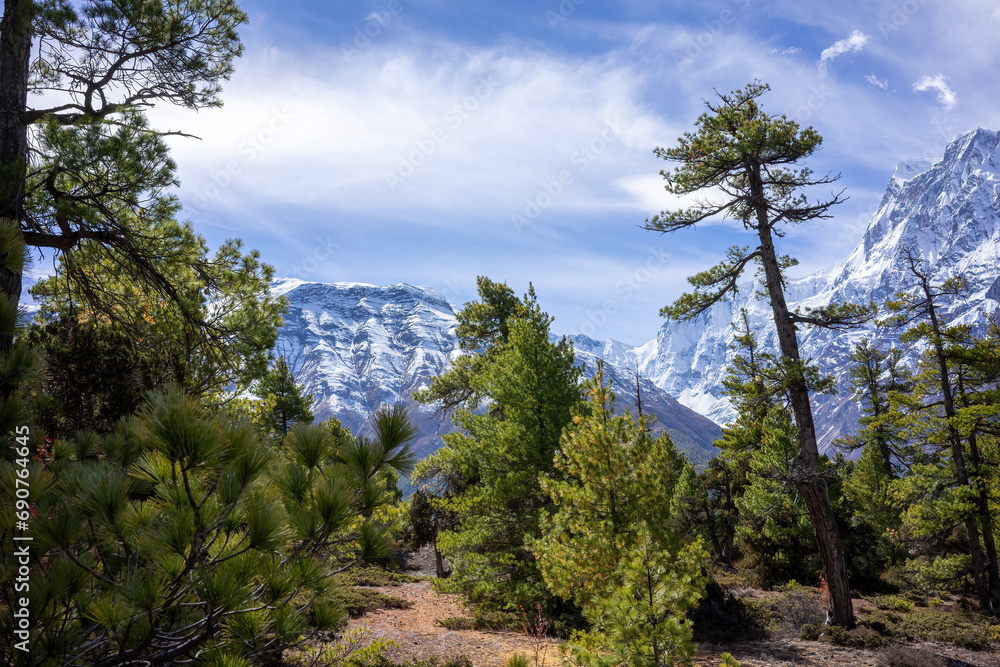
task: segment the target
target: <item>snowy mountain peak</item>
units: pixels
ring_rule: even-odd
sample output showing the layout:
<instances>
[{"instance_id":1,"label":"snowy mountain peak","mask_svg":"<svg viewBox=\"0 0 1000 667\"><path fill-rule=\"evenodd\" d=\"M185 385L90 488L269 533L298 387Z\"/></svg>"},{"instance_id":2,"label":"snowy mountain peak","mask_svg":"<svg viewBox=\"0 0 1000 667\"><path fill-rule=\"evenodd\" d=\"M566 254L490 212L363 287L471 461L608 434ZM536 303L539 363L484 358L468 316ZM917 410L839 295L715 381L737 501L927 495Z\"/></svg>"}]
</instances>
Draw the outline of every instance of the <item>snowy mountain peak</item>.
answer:
<instances>
[{"instance_id":1,"label":"snowy mountain peak","mask_svg":"<svg viewBox=\"0 0 1000 667\"><path fill-rule=\"evenodd\" d=\"M898 163L890 179L900 187L912 179L928 170L936 161L930 158L915 158Z\"/></svg>"},{"instance_id":2,"label":"snowy mountain peak","mask_svg":"<svg viewBox=\"0 0 1000 667\"><path fill-rule=\"evenodd\" d=\"M785 288L790 307L827 305L832 302L875 303L881 305L912 282L899 260L902 249L914 249L932 268L933 280L938 283L959 273L970 282L971 296L949 307L951 321L981 323L982 311L995 312L1000 308L1000 133L978 127L950 141L942 158L909 160L896 167L881 203L858 246L845 259L810 276L789 281ZM778 349L769 305L755 299L752 281L740 286L740 295L734 302L717 304L692 322L665 322L655 340L632 350L643 373L684 404L719 423L727 423L735 416L728 401L720 395L721 380L735 353L728 347L735 335L731 323L741 308L747 308L752 326L766 348ZM850 399L847 383L848 356L861 337L872 336L878 345L898 344L898 334L869 325L865 330L843 332L804 329L799 335L803 356L817 360L823 371L839 378L838 395L816 397L816 419L821 428L821 442L826 444L855 428L858 411ZM915 362L917 351L910 351L909 362Z\"/></svg>"},{"instance_id":3,"label":"snowy mountain peak","mask_svg":"<svg viewBox=\"0 0 1000 667\"><path fill-rule=\"evenodd\" d=\"M379 304L406 302L419 302L436 309L453 314L452 308L443 295L431 288L399 283L394 285L380 286L363 283L348 282L326 283L310 282L289 278L276 278L271 285L272 294L282 296L295 291L297 299L301 300L303 296L309 294L320 296L324 299L336 301L356 301L374 307Z\"/></svg>"},{"instance_id":4,"label":"snowy mountain peak","mask_svg":"<svg viewBox=\"0 0 1000 667\"><path fill-rule=\"evenodd\" d=\"M297 379L314 398L313 413L320 420L334 414L354 433L364 429L370 416L384 403L404 403L421 432L415 448L422 457L441 445L440 436L452 428L432 407L419 405L412 400L413 392L426 386L432 376L442 373L460 353L454 332L457 323L453 309L441 294L431 289L404 284L378 286L359 283L319 283L283 278L272 282L272 294L286 296L290 306L274 352L284 355ZM629 407L629 397L641 394L644 411L657 416L662 426L670 430L680 448L691 453L694 462L706 462L713 441L722 434L714 423L683 406L647 379L636 388L632 347L617 341L600 342L577 336L577 359L592 376L598 357L607 358L606 371L622 396L621 407Z\"/></svg>"}]
</instances>

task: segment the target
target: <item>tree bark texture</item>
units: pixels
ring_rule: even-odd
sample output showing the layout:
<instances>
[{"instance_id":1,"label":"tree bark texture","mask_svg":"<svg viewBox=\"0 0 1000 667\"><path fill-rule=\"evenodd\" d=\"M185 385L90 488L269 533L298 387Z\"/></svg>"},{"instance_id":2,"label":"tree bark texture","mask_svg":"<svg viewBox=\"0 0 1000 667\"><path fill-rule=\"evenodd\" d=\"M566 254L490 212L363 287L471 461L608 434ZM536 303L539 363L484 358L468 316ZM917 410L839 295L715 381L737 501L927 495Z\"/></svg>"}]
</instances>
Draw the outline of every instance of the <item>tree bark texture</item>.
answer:
<instances>
[{"instance_id":1,"label":"tree bark texture","mask_svg":"<svg viewBox=\"0 0 1000 667\"><path fill-rule=\"evenodd\" d=\"M20 225L24 182L27 171L27 126L22 118L27 104L28 77L31 51L31 19L34 8L32 0L4 0L3 18L0 22L0 216L14 220ZM6 296L9 303L18 303L21 295L21 275L0 266L0 293ZM3 334L0 338L0 352L12 346L12 336Z\"/></svg>"},{"instance_id":2,"label":"tree bark texture","mask_svg":"<svg viewBox=\"0 0 1000 667\"><path fill-rule=\"evenodd\" d=\"M792 464L793 479L798 492L805 502L817 542L830 595L833 623L848 628L855 626L844 544L831 506L826 481L818 475L819 454L808 389L804 378L798 374L789 381L789 396L796 426L799 451ZM754 198L762 263L782 357L796 364L801 360L797 341L796 328L790 317L783 291L783 282L772 238L759 166L748 174Z\"/></svg>"},{"instance_id":3,"label":"tree bark texture","mask_svg":"<svg viewBox=\"0 0 1000 667\"><path fill-rule=\"evenodd\" d=\"M964 457L964 444L960 433L953 423L956 413L954 398L942 336L943 332L934 302L929 282L926 276L919 276L927 305L927 312L932 329L934 350L938 366L939 378L952 458L955 469L956 482L963 487L969 487L969 480ZM974 511L970 513L963 519L971 558L974 583L982 611L988 612L991 608L989 586L986 573L986 565L979 538L979 529Z\"/></svg>"}]
</instances>

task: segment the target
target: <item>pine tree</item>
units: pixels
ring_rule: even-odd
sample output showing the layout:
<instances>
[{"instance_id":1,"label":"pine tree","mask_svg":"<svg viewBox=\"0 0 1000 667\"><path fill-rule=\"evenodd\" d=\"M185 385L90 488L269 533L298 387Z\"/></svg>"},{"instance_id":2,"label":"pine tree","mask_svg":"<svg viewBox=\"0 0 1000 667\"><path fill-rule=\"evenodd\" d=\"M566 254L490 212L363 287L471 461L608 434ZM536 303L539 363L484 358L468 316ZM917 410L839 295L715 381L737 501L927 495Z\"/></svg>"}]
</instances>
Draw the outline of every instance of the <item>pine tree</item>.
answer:
<instances>
[{"instance_id":1,"label":"pine tree","mask_svg":"<svg viewBox=\"0 0 1000 667\"><path fill-rule=\"evenodd\" d=\"M723 438L718 442L720 465L726 472L728 502L723 506L743 567L763 586L792 578L807 580L815 576L816 562L809 517L802 506L793 476L793 463L798 447L789 409L790 402L779 357L763 350L750 326L748 315L744 309L735 325L736 333L731 347L736 353L722 381L723 391L737 411L737 418L723 429ZM813 366L803 372L809 386L815 391L829 391L833 379L821 378Z\"/></svg>"},{"instance_id":2,"label":"pine tree","mask_svg":"<svg viewBox=\"0 0 1000 667\"><path fill-rule=\"evenodd\" d=\"M964 527L975 587L983 612L1000 614L1000 579L989 504L979 501L983 496L975 476L970 476L970 462L979 459L973 429L964 436L960 425L959 412L962 402L958 397L954 364L949 363L955 349L967 346L970 332L968 325L949 325L943 320L946 301L966 293L968 287L965 279L955 276L938 285L932 283L930 271L913 248L901 252L900 260L914 281L909 289L902 291L887 305L894 314L883 323L896 328L908 327L900 338L905 342L926 344L926 351L923 366L924 391L914 396L899 396L899 400L913 412L911 433L924 437L927 444L940 450L946 448L950 457L946 467L953 480L949 487L935 487L949 497L953 516L959 517ZM939 474L922 467L923 472L940 479ZM907 512L912 518L917 511L911 507ZM938 458L938 467L945 461Z\"/></svg>"},{"instance_id":3,"label":"pine tree","mask_svg":"<svg viewBox=\"0 0 1000 667\"><path fill-rule=\"evenodd\" d=\"M622 664L652 667L686 659L693 651L691 622L683 614L700 599L705 581L699 576L705 555L700 542L684 545L669 524L676 488L688 466L665 433L654 439L649 435L649 419L613 414L615 396L603 379L603 368L600 364L594 377L586 384L590 400L566 429L553 474L544 478L543 487L555 508L541 520L542 537L533 543L546 583L556 593L579 603L592 626L566 653L572 663L592 666Z\"/></svg>"},{"instance_id":4,"label":"pine tree","mask_svg":"<svg viewBox=\"0 0 1000 667\"><path fill-rule=\"evenodd\" d=\"M263 413L261 417L263 424L279 438L283 438L295 423L310 423L314 420L310 407L313 401L312 394L302 395L302 388L296 381L287 363L282 355L254 386L252 391L262 403Z\"/></svg>"},{"instance_id":5,"label":"pine tree","mask_svg":"<svg viewBox=\"0 0 1000 667\"><path fill-rule=\"evenodd\" d=\"M865 416L860 419L861 431L855 436L850 436L837 443L849 451L871 448L880 460L885 476L894 477L901 468L905 469L906 462L911 452L907 449L905 435L898 424L898 415L892 414L890 399L891 393L908 393L914 386L908 370L901 366L902 350L896 347L883 352L874 347L867 338L855 347L850 359L853 363L849 372L851 390L855 399L859 401Z\"/></svg>"},{"instance_id":6,"label":"pine tree","mask_svg":"<svg viewBox=\"0 0 1000 667\"><path fill-rule=\"evenodd\" d=\"M122 349L111 357L131 356L138 365L156 363L145 371L179 383L195 394L210 396L218 402L242 391L265 372L288 301L269 292L274 268L261 261L258 251L243 252L240 240L227 241L212 255L204 239L194 233L190 226L170 219L155 224L139 221L132 226L159 271L170 274L169 296L138 274L136 265L109 260L99 244L87 243L59 257L54 275L39 282L30 290L41 306L36 321L41 325L32 336L47 348L49 338L64 353L87 355L87 350L74 351L73 339L65 340L64 331L84 337L91 333L122 341Z\"/></svg>"},{"instance_id":7,"label":"pine tree","mask_svg":"<svg viewBox=\"0 0 1000 667\"><path fill-rule=\"evenodd\" d=\"M103 265L125 267L157 293L171 299L179 296L170 272L160 265L156 241L172 245L170 235L150 237L143 233L142 221L171 219L177 203L162 191L176 182L161 134L150 129L140 110L162 101L192 109L219 106L220 83L232 74L234 60L243 51L236 29L248 19L232 0L183 0L173 2L90 0L81 9L67 1L5 0L0 29L0 141L0 215L15 221L28 248L49 248L65 253L84 244L100 246ZM0 270L0 289L12 303L19 300L22 282L18 274ZM10 337L0 339L0 349L11 346ZM29 96L29 92L43 92L44 98ZM31 99L41 100L40 107L29 104ZM197 314L190 314L191 324L197 324Z\"/></svg>"},{"instance_id":8,"label":"pine tree","mask_svg":"<svg viewBox=\"0 0 1000 667\"><path fill-rule=\"evenodd\" d=\"M711 188L721 191L724 196L718 203L702 202L689 209L662 213L647 221L646 229L663 233L685 229L716 216L731 216L757 237L757 248L732 247L722 263L688 279L695 288L661 313L680 320L692 319L737 290L739 277L751 262L757 262L762 270L764 288L771 307L781 354L781 369L797 431L798 452L792 469L796 487L807 506L829 585L834 623L850 628L854 623L846 556L838 525L831 507L826 481L818 474L819 455L810 401L809 365L800 356L797 337L797 325L833 328L856 326L872 316L873 308L843 304L792 312L788 309L784 292L784 271L796 262L775 252L774 237L783 235L781 224L795 224L828 217L830 208L842 201L840 193L825 201L810 203L800 190L834 182L836 177L814 177L808 168L793 168L819 148L823 139L811 127L801 131L796 122L763 111L757 101L770 87L756 83L729 94L718 94L721 103L706 103L709 112L698 117L696 132L683 135L675 148L654 150L659 157L680 164L673 172L662 171L669 193L684 195Z\"/></svg>"},{"instance_id":9,"label":"pine tree","mask_svg":"<svg viewBox=\"0 0 1000 667\"><path fill-rule=\"evenodd\" d=\"M798 450L794 426L787 412L779 407L772 407L760 423L762 439L749 454L747 462L746 485L734 501L740 518L736 528L736 540L741 552L743 570L755 578L760 586L769 586L792 579L806 581L815 580L819 566L808 514L801 505L793 481L793 462Z\"/></svg>"},{"instance_id":10,"label":"pine tree","mask_svg":"<svg viewBox=\"0 0 1000 667\"><path fill-rule=\"evenodd\" d=\"M622 555L634 545L641 524L661 525L666 532L661 535L665 544L674 537L666 526L675 490L687 463L665 432L655 439L649 436L649 417L637 419L627 412L623 415L613 415L615 395L604 381L603 365L599 365L594 377L585 384L589 399L585 409L575 416L563 435L561 447L555 458L554 471L543 479L542 486L554 506L554 512L543 517L541 526L544 537L534 544L547 583L554 591L585 606L608 590L609 579Z\"/></svg>"},{"instance_id":11,"label":"pine tree","mask_svg":"<svg viewBox=\"0 0 1000 667\"><path fill-rule=\"evenodd\" d=\"M465 406L452 416L458 430L445 436L442 448L418 467L417 479L447 480L448 492L438 501L443 510L456 512L460 525L439 535L440 548L453 567L450 585L468 592L474 601L499 608L548 598L535 558L527 544L539 535L539 521L548 501L541 487L542 476L551 471L563 427L570 421L572 408L580 401L577 385L580 369L574 365L572 345L567 341L549 342L550 317L539 309L532 288L503 319L491 305L491 295L510 291L482 278L480 285L481 302L467 305L458 318L469 324L467 343L480 350L479 359L466 363L455 375L449 370L429 392L416 395L419 400L444 400L435 387L457 387L463 401L489 402L485 412L474 412ZM461 381L452 383L457 374Z\"/></svg>"},{"instance_id":12,"label":"pine tree","mask_svg":"<svg viewBox=\"0 0 1000 667\"><path fill-rule=\"evenodd\" d=\"M858 460L844 469L849 470L844 483L845 498L851 509L849 520L851 530L856 533L870 533L870 539L866 540L868 556L862 560L860 552L855 554L854 562L868 560L866 571L872 576L887 564L895 564L904 554L895 536L901 523L901 508L892 491L892 480L906 474L917 455L907 438L902 415L895 406L893 396L911 392L915 385L908 370L901 366L902 350L895 348L882 352L865 339L856 346L851 358L854 363L850 370L850 385L854 398L860 402L864 415L859 421L860 432L836 442L839 446L848 451L862 450Z\"/></svg>"},{"instance_id":13,"label":"pine tree","mask_svg":"<svg viewBox=\"0 0 1000 667\"><path fill-rule=\"evenodd\" d=\"M378 514L389 500L378 481L388 468L408 474L414 460L407 444L415 432L400 408L378 414L375 440L354 440L340 453L332 436L320 427L297 424L278 446L269 446L244 422L232 422L175 387L152 395L138 417L121 422L116 431L103 437L84 433L68 441L57 441L53 460L32 470L29 501L33 505L30 655L35 664L82 664L106 666L196 662L211 666L279 663L286 649L303 646L322 632L343 627L348 618L333 596L336 574L364 560L388 556L391 546L388 529ZM16 597L14 568L5 568L0 591L8 611ZM0 613L0 631L12 637L12 617ZM6 664L14 664L14 649L6 642L0 650ZM3 486L4 507L13 507L12 489ZM11 540L7 520L0 525L3 540Z\"/></svg>"}]
</instances>

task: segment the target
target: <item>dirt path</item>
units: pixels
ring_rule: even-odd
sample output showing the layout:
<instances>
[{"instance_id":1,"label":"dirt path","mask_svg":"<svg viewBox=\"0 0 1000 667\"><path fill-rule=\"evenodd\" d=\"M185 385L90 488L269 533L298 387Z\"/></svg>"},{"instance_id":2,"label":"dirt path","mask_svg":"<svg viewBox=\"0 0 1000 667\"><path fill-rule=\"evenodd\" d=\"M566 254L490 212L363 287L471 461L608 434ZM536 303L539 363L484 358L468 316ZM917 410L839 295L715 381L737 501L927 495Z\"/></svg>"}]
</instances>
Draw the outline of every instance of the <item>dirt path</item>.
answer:
<instances>
[{"instance_id":1,"label":"dirt path","mask_svg":"<svg viewBox=\"0 0 1000 667\"><path fill-rule=\"evenodd\" d=\"M469 617L456 596L435 594L429 580L400 586L375 588L383 593L411 600L415 604L409 609L380 610L351 621L349 628L367 627L369 639L385 638L394 640L399 645L388 652L387 657L395 662L426 659L435 656L441 661L448 657L464 655L470 658L476 667L503 667L509 657L516 653L524 653L534 667L535 642L519 632L491 632L471 630L452 631L435 624L436 620L452 617ZM806 665L826 665L848 667L880 667L880 653L835 646L821 642L792 639L773 639L745 642L723 646L701 645L692 664L700 667L719 666L722 652L730 652L745 667L778 667ZM997 653L968 651L946 644L923 643L913 645L932 655L951 658L948 666L1000 667ZM559 665L558 640L548 639L539 644L540 658L550 667Z\"/></svg>"},{"instance_id":2,"label":"dirt path","mask_svg":"<svg viewBox=\"0 0 1000 667\"><path fill-rule=\"evenodd\" d=\"M433 590L430 581L426 581L376 589L386 594L404 598L414 602L410 609L380 610L351 621L349 628L366 627L370 639L385 638L394 640L399 645L388 652L387 657L396 663L435 657L442 662L449 657L464 655L470 658L475 667L503 667L510 656L516 653L526 654L532 667L559 666L558 640L547 639L538 644L524 633L467 630L455 631L436 625L435 621L451 617L472 617L461 605L459 596L437 594ZM829 665L837 667L881 667L887 665L881 652L844 648L822 642L793 639L772 639L736 643L723 646L701 645L692 665L718 667L723 652L729 652L745 667L778 667L806 665ZM945 667L1000 667L1000 655L995 651L977 652L942 643L922 642L907 645L923 652L926 660L936 656ZM423 552L404 564L404 571L424 575L433 574L433 557ZM540 659L535 661L536 648Z\"/></svg>"},{"instance_id":3,"label":"dirt path","mask_svg":"<svg viewBox=\"0 0 1000 667\"><path fill-rule=\"evenodd\" d=\"M470 658L476 667L502 667L510 656L516 653L525 653L533 663L536 643L519 632L494 632L470 630L453 631L435 624L437 620L453 617L471 617L460 604L458 596L436 594L428 580L394 587L378 587L374 589L389 595L405 598L415 604L409 609L378 610L350 622L349 629L365 626L371 639L384 638L393 640L399 645L387 652L387 657L394 662L425 659L434 656L442 661L448 657L464 655ZM557 640L548 639L543 641L538 648L548 666L558 665Z\"/></svg>"}]
</instances>

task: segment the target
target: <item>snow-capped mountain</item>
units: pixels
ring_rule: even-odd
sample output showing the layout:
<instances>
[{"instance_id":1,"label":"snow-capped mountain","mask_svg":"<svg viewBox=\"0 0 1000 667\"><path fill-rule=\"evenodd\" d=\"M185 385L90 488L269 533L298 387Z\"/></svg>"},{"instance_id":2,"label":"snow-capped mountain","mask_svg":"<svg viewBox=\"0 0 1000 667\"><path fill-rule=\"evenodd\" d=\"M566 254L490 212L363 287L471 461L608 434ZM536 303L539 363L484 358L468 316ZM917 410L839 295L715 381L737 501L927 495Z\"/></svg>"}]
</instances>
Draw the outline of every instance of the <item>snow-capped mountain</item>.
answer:
<instances>
[{"instance_id":1,"label":"snow-capped mountain","mask_svg":"<svg viewBox=\"0 0 1000 667\"><path fill-rule=\"evenodd\" d=\"M444 371L450 361L460 354L454 333L456 321L453 309L443 297L432 289L407 285L377 286L354 283L323 284L281 278L272 285L272 292L287 297L290 307L274 351L285 356L296 378L314 398L313 412L320 421L333 414L355 433L363 429L370 416L384 403L402 402L416 420L421 433L415 448L421 457L432 452L441 444L440 436L450 430L452 425L431 407L414 404L411 393L427 384L429 378ZM656 415L660 427L669 430L679 448L698 464L711 457L711 443L721 435L718 425L680 404L647 378L640 378L639 395L644 413ZM605 368L619 397L619 408L634 407L637 393L634 369L616 366L610 359ZM605 357L608 345L580 337L575 347L578 362L583 362L588 376L593 374L598 356Z\"/></svg>"},{"instance_id":2,"label":"snow-capped mountain","mask_svg":"<svg viewBox=\"0 0 1000 667\"><path fill-rule=\"evenodd\" d=\"M810 276L787 282L789 307L819 306L835 302L876 303L885 317L885 301L914 283L900 261L900 251L912 247L932 269L933 280L938 283L958 274L967 279L971 289L968 297L948 305L947 318L954 323L984 323L983 312L996 313L1000 303L1000 135L992 130L978 129L963 133L948 144L943 159L906 161L895 168L879 207L859 244L846 259ZM723 425L735 416L729 403L719 392L722 377L734 354L728 347L735 336L731 324L742 307L748 309L751 325L767 348L777 351L776 336L769 304L754 297L761 286L750 281L740 286L738 299L716 305L693 322L666 322L651 342L625 352L654 383L689 407ZM873 337L878 346L899 345L898 334L869 324L864 330L838 332L820 329L799 329L802 355L817 360L822 371L838 378L838 395L816 397L814 407L821 445L828 446L834 438L855 431L860 412L848 394L848 354L863 337ZM914 364L917 351L909 350L908 361Z\"/></svg>"},{"instance_id":3,"label":"snow-capped mountain","mask_svg":"<svg viewBox=\"0 0 1000 667\"><path fill-rule=\"evenodd\" d=\"M951 322L984 323L983 314L1000 311L1000 134L977 128L953 139L941 160L914 160L898 164L863 239L847 258L813 275L788 281L786 292L790 307L820 306L834 302L876 303L884 318L886 301L913 282L900 261L900 251L912 247L932 269L933 280L939 283L957 274L968 280L970 295L949 305L946 315ZM422 435L417 449L422 456L434 450L451 424L435 415L432 408L413 404L411 395L459 354L454 334L455 316L451 306L437 291L403 284L383 287L347 283L325 284L279 279L272 289L288 297L291 307L275 351L285 355L296 376L314 396L316 417L337 416L355 433L382 403L402 401L418 419ZM761 285L747 281L734 301L718 304L692 322L665 322L653 340L638 346L577 336L574 342L577 358L592 376L597 359L604 359L621 407L636 408L636 368L643 411L655 415L692 459L702 462L711 454L711 443L734 415L728 400L720 394L721 381L732 358L733 319L744 307L763 346L778 349L769 304L754 297ZM815 396L814 409L821 446L828 448L835 438L855 431L860 412L848 392L849 353L863 337L872 337L878 346L900 345L897 333L869 324L865 329L843 332L815 329L800 330L800 351L839 381L836 396ZM910 349L906 359L914 365L919 351Z\"/></svg>"}]
</instances>

